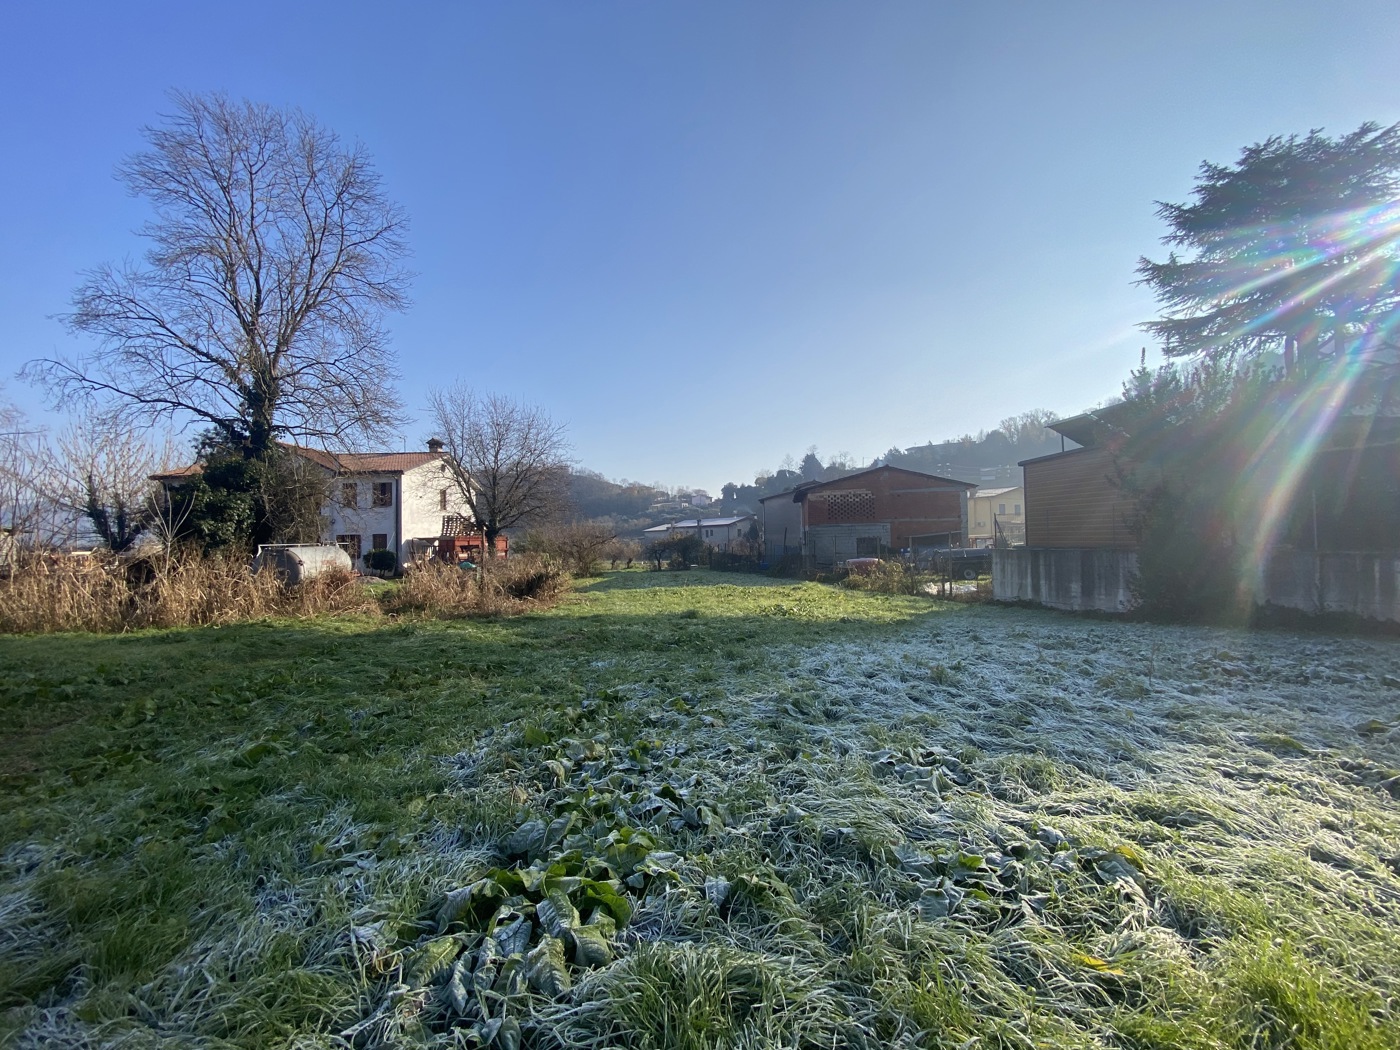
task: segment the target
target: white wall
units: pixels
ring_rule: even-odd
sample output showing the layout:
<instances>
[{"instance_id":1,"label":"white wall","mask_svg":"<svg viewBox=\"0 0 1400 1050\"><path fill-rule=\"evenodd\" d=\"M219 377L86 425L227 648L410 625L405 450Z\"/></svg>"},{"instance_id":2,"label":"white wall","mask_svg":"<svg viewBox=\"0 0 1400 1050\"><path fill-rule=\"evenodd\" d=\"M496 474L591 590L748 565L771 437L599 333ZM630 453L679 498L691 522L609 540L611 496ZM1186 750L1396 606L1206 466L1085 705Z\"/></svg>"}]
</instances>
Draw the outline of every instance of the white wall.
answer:
<instances>
[{"instance_id":1,"label":"white wall","mask_svg":"<svg viewBox=\"0 0 1400 1050\"><path fill-rule=\"evenodd\" d=\"M403 495L402 537L400 542L415 539L437 538L440 534L443 516L448 514L471 515L444 461L434 461L405 472L402 479ZM447 489L447 509L441 508L441 492Z\"/></svg>"},{"instance_id":2,"label":"white wall","mask_svg":"<svg viewBox=\"0 0 1400 1050\"><path fill-rule=\"evenodd\" d=\"M323 517L323 540L334 543L336 535L357 534L361 536L361 554L373 548L372 537L379 532L386 536L389 548L395 550L402 564L409 552L405 549L406 541L418 538L435 538L441 534L442 517L446 514L470 514L443 462L433 461L400 474L360 474L334 476L328 482L328 498ZM393 495L391 506L372 507L375 483L392 483ZM341 505L342 485L356 484L357 498L354 506ZM447 489L447 510L442 509L441 493Z\"/></svg>"}]
</instances>

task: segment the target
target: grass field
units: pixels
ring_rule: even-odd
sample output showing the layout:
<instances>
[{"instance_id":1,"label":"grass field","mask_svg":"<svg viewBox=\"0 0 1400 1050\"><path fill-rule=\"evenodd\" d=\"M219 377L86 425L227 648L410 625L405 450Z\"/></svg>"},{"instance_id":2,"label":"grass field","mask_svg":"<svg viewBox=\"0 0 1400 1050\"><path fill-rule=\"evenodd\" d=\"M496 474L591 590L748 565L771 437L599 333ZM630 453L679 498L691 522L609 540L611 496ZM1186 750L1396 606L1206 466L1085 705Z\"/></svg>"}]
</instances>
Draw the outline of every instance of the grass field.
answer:
<instances>
[{"instance_id":1,"label":"grass field","mask_svg":"<svg viewBox=\"0 0 1400 1050\"><path fill-rule=\"evenodd\" d=\"M557 610L510 619L453 622L322 619L129 634L0 638L0 1045L72 1047L310 1046L1396 1048L1400 1030L1400 642L1136 625L710 574L628 572L586 582Z\"/></svg>"}]
</instances>

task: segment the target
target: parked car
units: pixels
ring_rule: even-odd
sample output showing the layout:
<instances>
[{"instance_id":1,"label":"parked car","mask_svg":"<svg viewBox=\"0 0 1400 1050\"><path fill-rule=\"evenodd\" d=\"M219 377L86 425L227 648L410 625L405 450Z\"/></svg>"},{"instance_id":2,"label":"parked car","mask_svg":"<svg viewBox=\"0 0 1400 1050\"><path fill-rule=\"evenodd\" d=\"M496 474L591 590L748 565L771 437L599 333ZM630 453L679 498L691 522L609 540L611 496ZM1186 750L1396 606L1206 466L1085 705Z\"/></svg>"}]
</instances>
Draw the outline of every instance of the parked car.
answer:
<instances>
[{"instance_id":1,"label":"parked car","mask_svg":"<svg viewBox=\"0 0 1400 1050\"><path fill-rule=\"evenodd\" d=\"M993 550L989 548L922 548L917 551L916 561L919 568L929 571L944 573L951 577L974 581L979 575L991 574Z\"/></svg>"}]
</instances>

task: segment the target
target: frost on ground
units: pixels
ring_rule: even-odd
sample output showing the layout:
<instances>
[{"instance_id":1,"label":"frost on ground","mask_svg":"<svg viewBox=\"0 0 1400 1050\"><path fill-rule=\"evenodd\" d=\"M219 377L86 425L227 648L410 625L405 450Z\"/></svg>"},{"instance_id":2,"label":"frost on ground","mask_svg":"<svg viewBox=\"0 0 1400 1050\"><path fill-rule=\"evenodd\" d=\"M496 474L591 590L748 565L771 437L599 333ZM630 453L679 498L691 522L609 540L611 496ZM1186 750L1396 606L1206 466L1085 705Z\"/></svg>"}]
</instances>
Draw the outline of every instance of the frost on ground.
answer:
<instances>
[{"instance_id":1,"label":"frost on ground","mask_svg":"<svg viewBox=\"0 0 1400 1050\"><path fill-rule=\"evenodd\" d=\"M1400 1031L1396 929L1400 929L1400 651L1390 642L1128 625L988 610L926 621L897 640L771 647L761 671L701 677L707 687L668 698L647 684L645 659L635 660L639 680L588 699L561 723L524 727L500 776L530 800L503 852L525 877L489 875L454 892L487 905L438 926L432 945L454 935L448 997L418 1002L399 1020L434 1031L566 1046L1389 1046ZM501 927L520 934L520 979L505 979ZM625 898L619 907L586 886L595 878ZM531 936L560 948L546 969Z\"/></svg>"},{"instance_id":2,"label":"frost on ground","mask_svg":"<svg viewBox=\"0 0 1400 1050\"><path fill-rule=\"evenodd\" d=\"M955 608L805 587L682 587L666 601L642 585L543 618L446 632L434 656L466 663L391 696L321 694L275 742L226 741L139 766L138 787L85 795L68 780L43 789L76 830L19 843L0 856L0 985L41 989L0 1017L19 1046L650 1047L1246 1048L1394 1050L1400 1036L1400 644L1387 640L1135 625L997 608ZM402 630L404 649L426 666L430 634ZM288 676L262 718L312 683ZM436 732L390 737L394 718L415 727L433 717ZM517 666L489 647L491 630L524 655ZM495 713L440 743L499 692ZM130 979L154 951L172 960Z\"/></svg>"}]
</instances>

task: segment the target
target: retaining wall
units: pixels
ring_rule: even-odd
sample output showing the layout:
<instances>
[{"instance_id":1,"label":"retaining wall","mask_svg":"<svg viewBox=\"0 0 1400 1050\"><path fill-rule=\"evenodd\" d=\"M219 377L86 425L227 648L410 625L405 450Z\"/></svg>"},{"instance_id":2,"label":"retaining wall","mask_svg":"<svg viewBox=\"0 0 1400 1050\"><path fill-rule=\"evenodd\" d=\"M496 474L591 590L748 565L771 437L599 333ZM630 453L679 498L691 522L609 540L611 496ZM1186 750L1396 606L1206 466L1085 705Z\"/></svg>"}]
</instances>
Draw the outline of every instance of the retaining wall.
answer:
<instances>
[{"instance_id":1,"label":"retaining wall","mask_svg":"<svg viewBox=\"0 0 1400 1050\"><path fill-rule=\"evenodd\" d=\"M1279 549L1268 553L1255 584L1254 602L1299 610L1310 614L1346 613L1383 621L1400 622L1400 552L1316 552ZM993 591L996 601L1029 601L1060 609L1124 612L1133 606L1129 583L1137 565L1136 552L1115 550L1018 548L996 550L993 554Z\"/></svg>"},{"instance_id":2,"label":"retaining wall","mask_svg":"<svg viewBox=\"0 0 1400 1050\"><path fill-rule=\"evenodd\" d=\"M1129 584L1137 565L1136 552L1104 549L1056 549L1017 548L993 550L993 597L999 601L1030 601L1056 608L1075 611L1092 610L1108 612L1126 612L1133 604Z\"/></svg>"}]
</instances>

